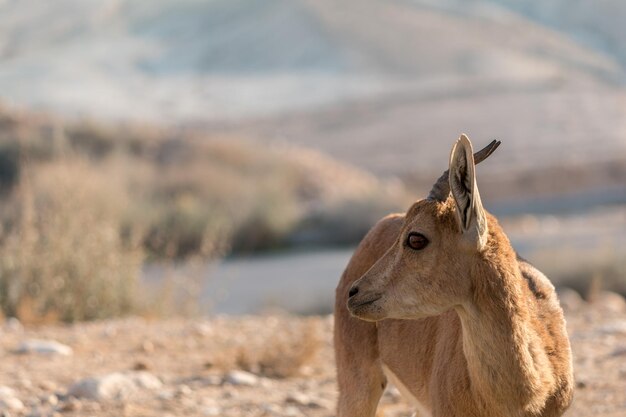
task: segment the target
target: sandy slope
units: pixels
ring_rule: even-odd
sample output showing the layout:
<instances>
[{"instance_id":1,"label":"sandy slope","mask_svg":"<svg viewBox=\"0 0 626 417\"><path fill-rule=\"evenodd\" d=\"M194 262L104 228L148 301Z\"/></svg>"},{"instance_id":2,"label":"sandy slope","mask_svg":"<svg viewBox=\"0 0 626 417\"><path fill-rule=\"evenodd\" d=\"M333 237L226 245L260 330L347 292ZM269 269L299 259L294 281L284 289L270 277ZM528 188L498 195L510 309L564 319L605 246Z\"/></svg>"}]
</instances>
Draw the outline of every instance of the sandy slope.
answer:
<instances>
[{"instance_id":1,"label":"sandy slope","mask_svg":"<svg viewBox=\"0 0 626 417\"><path fill-rule=\"evenodd\" d=\"M27 327L24 331L17 326L4 325L0 339L0 384L16 390L15 396L26 405L21 411L10 411L7 415L130 416L162 415L167 416L332 416L336 392L331 337L332 317L301 318L289 316L250 316L246 317L216 317L211 319L154 321L134 319L61 326ZM595 306L579 305L570 293L562 299L569 308L567 318L574 353L577 382L576 399L567 415L571 417L617 417L626 414L626 361L626 311L623 299L603 298ZM138 368L160 379L149 387L120 392L123 398L93 400L68 397L67 392L72 383L85 377L132 371ZM314 354L296 375L285 378L254 376L229 382L228 370L236 358L248 357L254 370L254 356L283 349L281 357L264 368L267 373L292 360L302 340L315 347ZM74 352L72 356L52 356L12 353L21 341L34 338L57 340L70 346ZM392 388L384 397L381 416L410 416L410 411Z\"/></svg>"}]
</instances>

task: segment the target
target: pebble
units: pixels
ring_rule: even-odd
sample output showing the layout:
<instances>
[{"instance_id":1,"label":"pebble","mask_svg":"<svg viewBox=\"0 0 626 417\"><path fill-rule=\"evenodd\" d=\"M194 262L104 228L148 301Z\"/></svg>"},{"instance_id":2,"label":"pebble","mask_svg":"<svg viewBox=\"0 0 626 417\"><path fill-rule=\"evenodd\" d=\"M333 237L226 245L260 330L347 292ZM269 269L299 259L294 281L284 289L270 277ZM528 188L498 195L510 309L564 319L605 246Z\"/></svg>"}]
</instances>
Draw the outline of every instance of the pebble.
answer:
<instances>
[{"instance_id":1,"label":"pebble","mask_svg":"<svg viewBox=\"0 0 626 417\"><path fill-rule=\"evenodd\" d=\"M51 405L52 406L56 406L58 403L58 398L55 394L51 394L51 395L44 396L41 401L42 403Z\"/></svg>"},{"instance_id":2,"label":"pebble","mask_svg":"<svg viewBox=\"0 0 626 417\"><path fill-rule=\"evenodd\" d=\"M622 313L626 312L626 300L619 294L614 292L608 291L602 291L595 297L594 302L598 309L604 312L611 313Z\"/></svg>"},{"instance_id":3,"label":"pebble","mask_svg":"<svg viewBox=\"0 0 626 417\"><path fill-rule=\"evenodd\" d=\"M573 312L578 310L582 308L586 304L578 292L570 288L562 288L557 291L560 304L564 311L569 312Z\"/></svg>"},{"instance_id":4,"label":"pebble","mask_svg":"<svg viewBox=\"0 0 626 417\"><path fill-rule=\"evenodd\" d=\"M219 407L215 406L207 406L209 407L204 407L201 411L202 415L207 416L219 416L222 414L222 410Z\"/></svg>"},{"instance_id":5,"label":"pebble","mask_svg":"<svg viewBox=\"0 0 626 417\"><path fill-rule=\"evenodd\" d=\"M182 384L184 385L180 385L177 389L177 395L184 396L190 395L192 392L191 388L189 386Z\"/></svg>"},{"instance_id":6,"label":"pebble","mask_svg":"<svg viewBox=\"0 0 626 417\"><path fill-rule=\"evenodd\" d=\"M293 406L289 406L285 408L283 412L283 415L287 417L294 417L302 415L301 411L296 407Z\"/></svg>"},{"instance_id":7,"label":"pebble","mask_svg":"<svg viewBox=\"0 0 626 417\"><path fill-rule=\"evenodd\" d=\"M306 405L310 402L310 398L305 394L297 392L290 394L286 397L285 402L291 404Z\"/></svg>"},{"instance_id":8,"label":"pebble","mask_svg":"<svg viewBox=\"0 0 626 417\"><path fill-rule=\"evenodd\" d=\"M24 405L21 400L18 399L14 390L6 386L0 386L0 411L20 411L24 409Z\"/></svg>"},{"instance_id":9,"label":"pebble","mask_svg":"<svg viewBox=\"0 0 626 417\"><path fill-rule=\"evenodd\" d=\"M55 391L57 388L56 384L54 382L47 380L43 380L38 383L38 387L43 390L46 391Z\"/></svg>"},{"instance_id":10,"label":"pebble","mask_svg":"<svg viewBox=\"0 0 626 417\"><path fill-rule=\"evenodd\" d=\"M150 353L154 352L155 348L154 344L151 341L147 340L143 342L141 346L141 349L143 352Z\"/></svg>"},{"instance_id":11,"label":"pebble","mask_svg":"<svg viewBox=\"0 0 626 417\"><path fill-rule=\"evenodd\" d=\"M144 389L153 390L158 389L162 387L162 382L157 377L152 374L148 372L142 371L137 372L133 372L125 374L135 383L137 387Z\"/></svg>"},{"instance_id":12,"label":"pebble","mask_svg":"<svg viewBox=\"0 0 626 417\"><path fill-rule=\"evenodd\" d=\"M160 392L157 396L157 398L164 401L168 401L173 399L175 397L174 392L173 392L170 390Z\"/></svg>"},{"instance_id":13,"label":"pebble","mask_svg":"<svg viewBox=\"0 0 626 417\"><path fill-rule=\"evenodd\" d=\"M20 321L16 318L15 317L11 317L6 320L4 326L6 331L7 331L15 333L19 333L23 332L23 326Z\"/></svg>"},{"instance_id":14,"label":"pebble","mask_svg":"<svg viewBox=\"0 0 626 417\"><path fill-rule=\"evenodd\" d=\"M200 336L208 336L212 335L213 330L212 326L208 323L196 323L193 327L193 332L196 334Z\"/></svg>"},{"instance_id":15,"label":"pebble","mask_svg":"<svg viewBox=\"0 0 626 417\"><path fill-rule=\"evenodd\" d=\"M224 382L234 385L243 386L256 386L259 382L259 378L255 375L251 373L244 371L239 370L235 370L228 373L224 378Z\"/></svg>"},{"instance_id":16,"label":"pebble","mask_svg":"<svg viewBox=\"0 0 626 417\"><path fill-rule=\"evenodd\" d=\"M322 408L325 406L319 402L321 401L316 400L305 394L297 392L288 395L285 400L285 404L293 404L313 409L314 408Z\"/></svg>"},{"instance_id":17,"label":"pebble","mask_svg":"<svg viewBox=\"0 0 626 417\"><path fill-rule=\"evenodd\" d=\"M136 371L144 371L150 369L150 367L148 363L140 360L140 361L135 362L132 369Z\"/></svg>"},{"instance_id":18,"label":"pebble","mask_svg":"<svg viewBox=\"0 0 626 417\"><path fill-rule=\"evenodd\" d=\"M69 356L73 354L72 348L68 346L52 340L43 340L33 339L31 340L27 340L21 343L15 353L26 354L34 353L38 354L53 355Z\"/></svg>"},{"instance_id":19,"label":"pebble","mask_svg":"<svg viewBox=\"0 0 626 417\"><path fill-rule=\"evenodd\" d=\"M78 399L74 398L71 398L59 404L56 410L62 412L68 412L77 411L81 409L82 408L82 404Z\"/></svg>"},{"instance_id":20,"label":"pebble","mask_svg":"<svg viewBox=\"0 0 626 417\"><path fill-rule=\"evenodd\" d=\"M597 330L598 332L606 334L626 334L626 321L615 321L617 322L609 323L599 327Z\"/></svg>"},{"instance_id":21,"label":"pebble","mask_svg":"<svg viewBox=\"0 0 626 417\"><path fill-rule=\"evenodd\" d=\"M78 398L86 398L96 400L105 400L116 399L121 400L126 399L133 395L139 389L145 389L152 390L162 388L162 383L158 378L147 372L132 372L128 373L113 373L97 377L86 378L75 383L68 389L68 394Z\"/></svg>"},{"instance_id":22,"label":"pebble","mask_svg":"<svg viewBox=\"0 0 626 417\"><path fill-rule=\"evenodd\" d=\"M209 375L201 379L201 386L217 386L221 385L223 381L221 377L217 375Z\"/></svg>"}]
</instances>

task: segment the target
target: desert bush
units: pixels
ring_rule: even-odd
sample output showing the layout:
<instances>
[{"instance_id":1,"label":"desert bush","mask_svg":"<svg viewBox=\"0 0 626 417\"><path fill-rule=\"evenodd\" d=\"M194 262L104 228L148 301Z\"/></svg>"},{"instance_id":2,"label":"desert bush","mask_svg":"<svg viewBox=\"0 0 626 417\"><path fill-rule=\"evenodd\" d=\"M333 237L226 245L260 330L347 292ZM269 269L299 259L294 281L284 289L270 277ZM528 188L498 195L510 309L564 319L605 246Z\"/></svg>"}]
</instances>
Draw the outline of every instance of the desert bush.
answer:
<instances>
[{"instance_id":1,"label":"desert bush","mask_svg":"<svg viewBox=\"0 0 626 417\"><path fill-rule=\"evenodd\" d=\"M91 121L82 121L64 124L55 119L25 114L8 115L0 109L0 114L8 121L0 125L0 188L8 191L20 181L20 166L26 162L33 167L43 164L63 164L66 159L81 158L89 161L100 170L116 169L103 175L121 176L122 186L133 197L124 215L123 234L130 228L142 230L142 242L148 256L154 259L180 259L197 256L210 257L206 247L220 244L222 254L227 247L233 252L249 252L303 244L355 244L374 221L390 210L403 209L407 202L400 186L381 181L361 171L341 164L317 152L291 147L269 147L239 138L210 136L196 132L136 125L108 125Z\"/></svg>"},{"instance_id":2,"label":"desert bush","mask_svg":"<svg viewBox=\"0 0 626 417\"><path fill-rule=\"evenodd\" d=\"M35 320L44 317L69 321L91 319L127 314L136 308L136 285L143 259L142 252L134 238L122 239L119 228L128 197L123 189L115 181L82 161L67 161L62 164L44 165L32 170L27 170L9 204L5 206L0 261L0 305L6 315Z\"/></svg>"},{"instance_id":3,"label":"desert bush","mask_svg":"<svg viewBox=\"0 0 626 417\"><path fill-rule=\"evenodd\" d=\"M322 347L324 343L317 319L303 319L286 325L281 319L272 316L265 318L264 326L266 331L259 333L257 329L241 329L241 333L233 340L222 340L217 344L222 348L216 349L212 352L211 366L222 370L239 369L272 378L284 378L296 376L311 362ZM267 334L273 335L268 339Z\"/></svg>"},{"instance_id":4,"label":"desert bush","mask_svg":"<svg viewBox=\"0 0 626 417\"><path fill-rule=\"evenodd\" d=\"M403 208L406 202L401 189L356 169L345 166L317 152L283 146L271 147L239 138L214 136L177 129L160 129L148 126L111 125L82 121L66 124L45 115L9 114L0 108L0 192L4 195L0 209L0 308L8 315L32 313L34 317L55 317L67 321L98 318L127 313L137 308L134 292L143 260L174 263L182 261L200 264L225 254L258 251L303 244L355 244L375 220L390 210ZM157 291L155 305L184 304L166 291ZM196 281L184 281L183 286L200 290ZM175 302L157 302L168 297Z\"/></svg>"}]
</instances>

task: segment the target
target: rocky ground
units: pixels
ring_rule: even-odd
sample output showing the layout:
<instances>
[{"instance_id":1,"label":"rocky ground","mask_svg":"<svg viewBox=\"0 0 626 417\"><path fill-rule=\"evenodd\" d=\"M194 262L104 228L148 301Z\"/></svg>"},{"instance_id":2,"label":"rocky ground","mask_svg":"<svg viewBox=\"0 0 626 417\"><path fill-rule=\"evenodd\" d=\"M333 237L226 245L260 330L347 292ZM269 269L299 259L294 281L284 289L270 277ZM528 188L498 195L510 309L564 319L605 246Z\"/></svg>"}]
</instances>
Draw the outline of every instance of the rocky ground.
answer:
<instances>
[{"instance_id":1,"label":"rocky ground","mask_svg":"<svg viewBox=\"0 0 626 417\"><path fill-rule=\"evenodd\" d=\"M0 416L301 416L322 417L334 415L336 392L332 346L332 320L331 316L306 318L278 315L241 317L215 317L208 319L149 320L137 318L70 325L24 326L16 320L6 320L0 328ZM576 399L567 416L595 416L616 417L626 415L626 304L621 297L611 293L602 295L592 304L584 303L572 291L562 293L574 353L577 382ZM379 416L408 416L412 413L392 386L384 396Z\"/></svg>"}]
</instances>

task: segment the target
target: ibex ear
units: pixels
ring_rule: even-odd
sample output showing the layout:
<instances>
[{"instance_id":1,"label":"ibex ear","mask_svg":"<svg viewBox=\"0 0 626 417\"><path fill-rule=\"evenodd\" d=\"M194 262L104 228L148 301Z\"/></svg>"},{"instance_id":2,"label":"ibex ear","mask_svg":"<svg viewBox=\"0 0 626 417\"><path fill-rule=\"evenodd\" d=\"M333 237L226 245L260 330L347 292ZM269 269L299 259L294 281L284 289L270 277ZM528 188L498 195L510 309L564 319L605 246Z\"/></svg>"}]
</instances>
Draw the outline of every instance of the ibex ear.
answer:
<instances>
[{"instance_id":1,"label":"ibex ear","mask_svg":"<svg viewBox=\"0 0 626 417\"><path fill-rule=\"evenodd\" d=\"M475 244L479 251L486 245L488 233L487 219L481 201L475 177L475 165L473 155L472 146L467 136L463 134L457 141L452 149L449 168L449 181L450 189L456 205L458 223L465 238L473 245Z\"/></svg>"}]
</instances>

